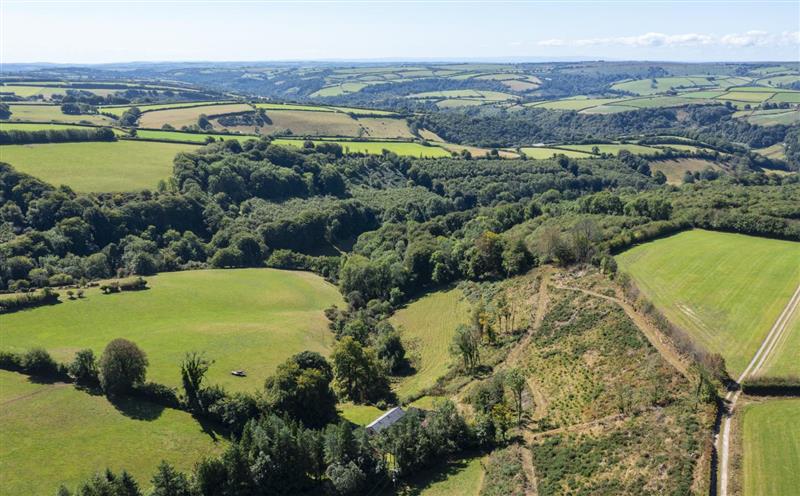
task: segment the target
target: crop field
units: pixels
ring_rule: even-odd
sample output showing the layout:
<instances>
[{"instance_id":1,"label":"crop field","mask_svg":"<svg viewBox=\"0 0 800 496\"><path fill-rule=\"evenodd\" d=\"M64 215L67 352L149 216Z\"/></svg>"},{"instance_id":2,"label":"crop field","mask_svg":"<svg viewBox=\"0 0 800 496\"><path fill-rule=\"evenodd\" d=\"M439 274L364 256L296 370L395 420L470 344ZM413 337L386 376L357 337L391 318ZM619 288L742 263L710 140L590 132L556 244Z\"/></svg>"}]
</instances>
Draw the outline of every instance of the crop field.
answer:
<instances>
[{"instance_id":1,"label":"crop field","mask_svg":"<svg viewBox=\"0 0 800 496\"><path fill-rule=\"evenodd\" d=\"M429 158L450 157L450 152L437 146L425 146L421 144L412 142L384 141L357 141L335 140L316 140L314 144L327 143L336 143L342 146L346 152L372 154L382 154L384 149L402 156L420 157ZM273 143L280 145L302 147L304 140L278 138L273 140Z\"/></svg>"},{"instance_id":2,"label":"crop field","mask_svg":"<svg viewBox=\"0 0 800 496\"><path fill-rule=\"evenodd\" d=\"M99 109L103 112L110 113L119 116L131 108L136 107L143 113L159 110L181 108L202 106L207 105L230 104L230 102L198 101L194 101L190 102L183 102L159 104L128 105L116 106L104 106Z\"/></svg>"},{"instance_id":3,"label":"crop field","mask_svg":"<svg viewBox=\"0 0 800 496\"><path fill-rule=\"evenodd\" d=\"M719 166L713 162L704 159L686 158L679 159L661 160L650 162L650 167L653 172L660 171L667 177L667 183L677 185L683 183L683 176L686 171L692 172L705 170L707 168L711 168L715 170L720 170ZM686 145L668 145L671 147L688 146Z\"/></svg>"},{"instance_id":4,"label":"crop field","mask_svg":"<svg viewBox=\"0 0 800 496\"><path fill-rule=\"evenodd\" d=\"M259 136L228 134L218 134L190 133L175 131L149 130L137 130L137 137L142 139L159 140L182 142L188 142L204 144L209 136L215 140L221 140L236 139L242 142L251 139L259 139Z\"/></svg>"},{"instance_id":5,"label":"crop field","mask_svg":"<svg viewBox=\"0 0 800 496\"><path fill-rule=\"evenodd\" d=\"M414 395L427 388L433 386L438 378L446 374L452 362L449 347L457 326L468 322L470 306L463 298L461 290L453 289L428 294L397 312L390 320L393 325L400 329L401 337L412 358L416 373L401 380L395 389L400 398Z\"/></svg>"},{"instance_id":6,"label":"crop field","mask_svg":"<svg viewBox=\"0 0 800 496\"><path fill-rule=\"evenodd\" d=\"M194 145L124 140L115 142L91 142L21 145L5 145L0 148L1 159L21 171L32 175L54 185L66 185L80 192L121 192L155 188L159 181L172 175L173 159L177 153L193 149Z\"/></svg>"},{"instance_id":7,"label":"crop field","mask_svg":"<svg viewBox=\"0 0 800 496\"><path fill-rule=\"evenodd\" d=\"M591 153L596 146L599 150L599 153L617 154L622 150L626 150L634 154L641 155L652 155L662 153L662 150L652 147L635 144L567 144L559 146L568 149L582 152Z\"/></svg>"},{"instance_id":8,"label":"crop field","mask_svg":"<svg viewBox=\"0 0 800 496\"><path fill-rule=\"evenodd\" d=\"M548 147L524 147L520 149L528 158L535 159L549 159L559 153L571 158L587 158L592 157L590 153L580 151Z\"/></svg>"},{"instance_id":9,"label":"crop field","mask_svg":"<svg viewBox=\"0 0 800 496\"><path fill-rule=\"evenodd\" d=\"M89 394L66 384L42 384L31 382L25 375L0 370L0 421L3 427L0 431L0 493L9 495L34 494L54 494L61 483L73 489L96 472L109 468L117 472L124 468L140 481L148 481L161 460L166 460L181 470L188 470L203 457L221 452L226 444L224 440L214 441L188 413L165 408L146 402L123 401L114 405L103 396Z\"/></svg>"},{"instance_id":10,"label":"crop field","mask_svg":"<svg viewBox=\"0 0 800 496\"><path fill-rule=\"evenodd\" d=\"M8 121L60 122L63 123L72 123L85 122L98 125L113 125L115 121L107 116L99 115L71 115L65 114L61 111L60 106L52 105L13 104L9 105L12 114Z\"/></svg>"},{"instance_id":11,"label":"crop field","mask_svg":"<svg viewBox=\"0 0 800 496\"><path fill-rule=\"evenodd\" d=\"M397 491L389 489L381 493L381 496L396 496L410 494L421 496L478 496L481 490L484 474L484 467L485 457L475 456L470 458L448 461L437 467L425 471L415 475L402 484L401 488Z\"/></svg>"},{"instance_id":12,"label":"crop field","mask_svg":"<svg viewBox=\"0 0 800 496\"><path fill-rule=\"evenodd\" d=\"M743 494L747 496L794 495L800 484L800 399L777 399L768 401L746 405L742 413L742 436Z\"/></svg>"},{"instance_id":13,"label":"crop field","mask_svg":"<svg viewBox=\"0 0 800 496\"><path fill-rule=\"evenodd\" d=\"M209 116L220 115L230 113L252 111L252 106L244 104L226 104L224 105L212 105L196 107L180 108L170 108L162 110L151 111L143 113L139 121L139 127L146 128L159 129L165 124L169 124L178 129L182 127L197 124L198 117L202 114Z\"/></svg>"},{"instance_id":14,"label":"crop field","mask_svg":"<svg viewBox=\"0 0 800 496\"><path fill-rule=\"evenodd\" d=\"M621 270L630 274L644 294L666 317L689 333L701 345L711 352L719 352L725 358L729 372L735 377L744 369L800 282L800 243L727 233L693 230L637 246L616 257Z\"/></svg>"},{"instance_id":15,"label":"crop field","mask_svg":"<svg viewBox=\"0 0 800 496\"><path fill-rule=\"evenodd\" d=\"M91 348L99 355L108 342L118 337L124 337L137 343L149 356L148 379L175 387L180 384L178 364L186 351L203 351L215 362L208 374L208 381L233 390L256 390L277 365L293 354L308 349L326 354L333 340L323 310L333 304L341 304L342 300L336 288L312 273L262 269L239 269L235 270L206 270L165 273L148 278L148 290L103 296L97 288L89 290L85 299L0 316L0 327L4 329L3 347L18 351L42 345L58 360L67 361L78 349ZM233 369L244 369L248 375L244 378L229 375Z\"/></svg>"}]
</instances>

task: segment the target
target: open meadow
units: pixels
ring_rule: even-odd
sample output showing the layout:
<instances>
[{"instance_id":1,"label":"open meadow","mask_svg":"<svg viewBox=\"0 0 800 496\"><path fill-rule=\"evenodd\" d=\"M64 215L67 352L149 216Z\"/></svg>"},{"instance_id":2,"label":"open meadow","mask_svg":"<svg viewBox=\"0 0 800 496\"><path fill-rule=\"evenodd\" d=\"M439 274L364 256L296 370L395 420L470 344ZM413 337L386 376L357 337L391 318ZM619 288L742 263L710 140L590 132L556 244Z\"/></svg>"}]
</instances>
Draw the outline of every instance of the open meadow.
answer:
<instances>
[{"instance_id":1,"label":"open meadow","mask_svg":"<svg viewBox=\"0 0 800 496\"><path fill-rule=\"evenodd\" d=\"M194 149L193 145L124 140L113 142L89 142L23 145L5 145L0 148L0 161L8 162L18 170L34 176L53 185L66 185L80 192L118 192L154 189L160 180L169 178L172 173L173 159L177 153Z\"/></svg>"},{"instance_id":2,"label":"open meadow","mask_svg":"<svg viewBox=\"0 0 800 496\"><path fill-rule=\"evenodd\" d=\"M745 405L742 413L742 458L743 472L741 476L744 496L766 496L795 494L800 485L800 399L777 399Z\"/></svg>"},{"instance_id":3,"label":"open meadow","mask_svg":"<svg viewBox=\"0 0 800 496\"><path fill-rule=\"evenodd\" d=\"M97 287L87 290L85 298L71 301L63 297L60 304L0 316L0 326L3 330L2 350L22 351L37 346L46 348L58 361L69 361L80 348L92 348L98 356L112 339L123 337L136 343L147 353L149 361L148 380L174 386L180 385L179 362L187 351L205 352L215 362L208 374L208 381L236 391L253 391L260 388L277 365L293 354L306 350L327 354L333 341L323 310L334 304L341 306L342 301L337 289L318 276L309 273L266 269L234 269L228 270L205 270L165 273L147 278L149 290L103 295ZM234 377L229 371L244 369L248 377Z\"/></svg>"},{"instance_id":4,"label":"open meadow","mask_svg":"<svg viewBox=\"0 0 800 496\"><path fill-rule=\"evenodd\" d=\"M54 105L30 104L9 104L11 115L8 121L37 122L81 123L82 122L98 125L113 125L115 122L112 118L98 114L88 115L87 114L75 115L64 114L61 110L60 106Z\"/></svg>"},{"instance_id":5,"label":"open meadow","mask_svg":"<svg viewBox=\"0 0 800 496\"><path fill-rule=\"evenodd\" d=\"M778 341L774 350L766 360L760 373L761 376L778 377L800 377L800 308L797 308L788 322L786 330Z\"/></svg>"},{"instance_id":6,"label":"open meadow","mask_svg":"<svg viewBox=\"0 0 800 496\"><path fill-rule=\"evenodd\" d=\"M427 294L397 312L389 321L400 330L401 337L412 359L412 363L415 368L414 374L401 380L395 389L400 398L416 395L425 389L433 386L438 378L446 374L453 361L450 351L450 345L457 326L468 322L470 306L464 299L460 289L451 289Z\"/></svg>"},{"instance_id":7,"label":"open meadow","mask_svg":"<svg viewBox=\"0 0 800 496\"><path fill-rule=\"evenodd\" d=\"M179 130L182 126L189 126L197 124L198 119L201 114L212 116L241 112L253 111L253 109L249 104L232 104L181 107L175 108L167 108L163 110L154 110L143 113L139 120L139 124L140 128L160 129L163 125L168 124Z\"/></svg>"},{"instance_id":8,"label":"open meadow","mask_svg":"<svg viewBox=\"0 0 800 496\"><path fill-rule=\"evenodd\" d=\"M382 154L384 149L402 156L421 157L427 158L450 157L450 152L437 146L425 146L421 144L412 142L392 141L357 141L335 140L316 140L314 144L333 143L341 145L346 153ZM272 142L277 145L299 147L303 146L304 140L279 138L275 138Z\"/></svg>"},{"instance_id":9,"label":"open meadow","mask_svg":"<svg viewBox=\"0 0 800 496\"><path fill-rule=\"evenodd\" d=\"M731 376L737 376L746 366L800 282L800 243L728 233L692 230L637 246L616 256L621 271L629 273L643 293L666 317L689 333L707 351L722 353Z\"/></svg>"},{"instance_id":10,"label":"open meadow","mask_svg":"<svg viewBox=\"0 0 800 496\"><path fill-rule=\"evenodd\" d=\"M698 172L710 168L714 170L720 170L719 166L713 162L704 159L688 158L682 158L678 159L659 160L650 162L651 172L661 172L666 176L668 184L678 185L683 183L683 179L685 172ZM683 145L667 145L673 148Z\"/></svg>"},{"instance_id":11,"label":"open meadow","mask_svg":"<svg viewBox=\"0 0 800 496\"><path fill-rule=\"evenodd\" d=\"M122 400L113 405L105 396L90 394L63 383L34 383L27 376L2 370L0 378L0 493L10 495L54 494L61 483L72 489L95 473L109 468L115 471L126 470L148 487L151 475L161 461L165 460L182 470L188 470L203 457L221 452L227 443L220 437L215 441L190 414L138 400Z\"/></svg>"}]
</instances>

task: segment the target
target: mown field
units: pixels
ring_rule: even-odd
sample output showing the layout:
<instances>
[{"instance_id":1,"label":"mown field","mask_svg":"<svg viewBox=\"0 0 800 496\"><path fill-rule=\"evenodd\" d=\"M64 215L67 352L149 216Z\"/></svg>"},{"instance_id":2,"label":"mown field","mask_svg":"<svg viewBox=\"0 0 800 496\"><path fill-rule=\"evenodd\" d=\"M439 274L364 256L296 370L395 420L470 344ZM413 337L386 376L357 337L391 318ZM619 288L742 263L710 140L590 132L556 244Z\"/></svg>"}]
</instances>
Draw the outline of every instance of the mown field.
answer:
<instances>
[{"instance_id":1,"label":"mown field","mask_svg":"<svg viewBox=\"0 0 800 496\"><path fill-rule=\"evenodd\" d=\"M397 312L390 320L393 325L399 329L404 343L413 360L413 364L416 370L414 374L401 380L395 390L401 399L418 393L426 388L433 386L438 378L446 374L452 361L449 349L457 325L468 322L470 306L463 298L461 290L452 288L451 290L435 292L422 297Z\"/></svg>"},{"instance_id":2,"label":"mown field","mask_svg":"<svg viewBox=\"0 0 800 496\"><path fill-rule=\"evenodd\" d=\"M203 457L221 452L226 443L222 438L213 439L190 414L144 402L123 401L114 405L101 395L92 395L66 384L39 384L31 382L27 376L7 371L0 371L0 469L0 495L54 494L61 483L72 489L96 472L109 468L115 471L127 470L147 487L153 472L161 460L166 460L182 470L188 470Z\"/></svg>"},{"instance_id":3,"label":"mown field","mask_svg":"<svg viewBox=\"0 0 800 496\"><path fill-rule=\"evenodd\" d=\"M485 458L480 456L446 462L442 466L422 472L413 476L396 490L388 489L380 493L381 496L395 496L411 494L421 496L478 496L481 490L484 474L484 466Z\"/></svg>"},{"instance_id":4,"label":"mown field","mask_svg":"<svg viewBox=\"0 0 800 496\"><path fill-rule=\"evenodd\" d=\"M190 142L194 143L205 144L209 136L215 140L221 140L236 139L240 141L246 141L250 139L259 139L259 136L228 134L229 135L198 133L190 133L175 131L151 130L137 130L137 137L141 139L158 140L182 142Z\"/></svg>"},{"instance_id":5,"label":"mown field","mask_svg":"<svg viewBox=\"0 0 800 496\"><path fill-rule=\"evenodd\" d=\"M9 163L19 170L32 175L54 185L66 185L80 192L111 192L134 191L145 189L154 189L160 180L169 178L172 173L173 159L177 153L193 149L193 145L126 140L114 142L90 142L24 145L6 145L0 148L1 160Z\"/></svg>"},{"instance_id":6,"label":"mown field","mask_svg":"<svg viewBox=\"0 0 800 496\"><path fill-rule=\"evenodd\" d=\"M637 246L617 256L620 270L629 273L642 291L666 317L684 329L701 345L710 351L722 353L731 375L738 376L746 366L800 282L800 243L727 233L693 230Z\"/></svg>"},{"instance_id":7,"label":"mown field","mask_svg":"<svg viewBox=\"0 0 800 496\"><path fill-rule=\"evenodd\" d=\"M743 470L742 477L744 496L765 496L797 494L800 483L800 399L777 399L768 401L746 405L742 412L742 460Z\"/></svg>"},{"instance_id":8,"label":"mown field","mask_svg":"<svg viewBox=\"0 0 800 496\"><path fill-rule=\"evenodd\" d=\"M390 141L357 141L335 140L316 140L314 144L329 143L336 143L342 146L346 153L382 154L384 149L402 156L423 157L427 158L450 157L450 152L442 148L435 146L425 146L419 143ZM272 141L277 145L302 147L305 140L277 138Z\"/></svg>"},{"instance_id":9,"label":"mown field","mask_svg":"<svg viewBox=\"0 0 800 496\"><path fill-rule=\"evenodd\" d=\"M559 148L545 147L524 147L520 149L528 158L535 159L550 159L556 154L562 154L568 157L575 158L586 158L591 157L591 154L585 152L573 150L567 150Z\"/></svg>"},{"instance_id":10,"label":"mown field","mask_svg":"<svg viewBox=\"0 0 800 496\"><path fill-rule=\"evenodd\" d=\"M178 129L184 126L188 126L195 125L200 115L204 114L208 116L219 115L238 112L245 112L253 110L250 105L242 104L225 104L223 105L215 105L186 107L182 108L169 108L162 110L156 110L143 113L139 120L139 127L143 128L160 129L164 124L169 124Z\"/></svg>"},{"instance_id":11,"label":"mown field","mask_svg":"<svg viewBox=\"0 0 800 496\"><path fill-rule=\"evenodd\" d=\"M777 377L786 377L791 376L800 377L800 309L797 309L790 318L786 330L777 344L772 354L767 359L759 375Z\"/></svg>"},{"instance_id":12,"label":"mown field","mask_svg":"<svg viewBox=\"0 0 800 496\"><path fill-rule=\"evenodd\" d=\"M252 391L259 388L277 365L293 354L307 349L327 354L333 341L323 310L333 304L343 304L336 288L314 274L270 269L238 269L234 270L208 270L165 273L148 278L149 290L103 295L95 288L88 290L86 298L45 307L0 316L0 326L3 330L2 349L21 351L38 346L45 347L58 361L69 361L78 349L91 348L99 355L109 341L121 336L134 341L147 353L150 363L147 379L172 386L180 385L178 364L188 350L204 352L215 362L208 374L208 380L232 390ZM241 378L230 375L230 370L245 369L247 377Z\"/></svg>"}]
</instances>

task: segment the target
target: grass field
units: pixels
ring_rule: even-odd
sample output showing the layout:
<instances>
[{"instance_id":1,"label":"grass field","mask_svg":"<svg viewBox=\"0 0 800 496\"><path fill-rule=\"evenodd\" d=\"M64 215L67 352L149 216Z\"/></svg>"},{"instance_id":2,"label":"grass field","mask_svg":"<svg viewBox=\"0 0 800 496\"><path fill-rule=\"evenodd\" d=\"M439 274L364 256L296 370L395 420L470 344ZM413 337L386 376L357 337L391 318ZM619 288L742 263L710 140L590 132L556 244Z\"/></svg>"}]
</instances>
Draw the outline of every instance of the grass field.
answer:
<instances>
[{"instance_id":1,"label":"grass field","mask_svg":"<svg viewBox=\"0 0 800 496\"><path fill-rule=\"evenodd\" d=\"M458 288L428 294L397 312L390 320L394 326L401 329L401 336L408 352L412 357L416 371L413 375L401 380L395 389L401 399L418 393L426 388L433 386L438 378L446 374L452 361L449 349L456 328L459 324L468 322L470 306L462 297L462 293Z\"/></svg>"},{"instance_id":2,"label":"grass field","mask_svg":"<svg viewBox=\"0 0 800 496\"><path fill-rule=\"evenodd\" d=\"M600 153L606 153L616 155L622 150L627 150L633 154L642 155L650 155L662 153L661 149L635 144L566 144L559 146L566 149L575 150L581 152L591 153L594 147L598 148Z\"/></svg>"},{"instance_id":3,"label":"grass field","mask_svg":"<svg viewBox=\"0 0 800 496\"><path fill-rule=\"evenodd\" d=\"M22 145L8 145L0 147L0 160L10 163L18 170L32 175L54 185L64 184L80 192L105 192L132 191L155 188L159 180L168 178L172 174L173 160L177 153L193 149L194 145L164 143L126 140L114 142L92 142Z\"/></svg>"},{"instance_id":4,"label":"grass field","mask_svg":"<svg viewBox=\"0 0 800 496\"><path fill-rule=\"evenodd\" d=\"M101 125L112 125L116 122L107 116L99 115L69 115L61 112L60 106L52 105L37 105L11 104L9 106L12 113L8 121L58 122L65 123L76 123L85 121L92 124Z\"/></svg>"},{"instance_id":5,"label":"grass field","mask_svg":"<svg viewBox=\"0 0 800 496\"><path fill-rule=\"evenodd\" d=\"M215 141L221 138L225 140L232 139L236 139L240 141L245 141L251 139L259 139L259 136L239 135L232 134L228 135L195 133L189 133L174 131L148 130L137 130L137 138L160 140L183 142L190 142L204 144L207 137L212 137Z\"/></svg>"},{"instance_id":6,"label":"grass field","mask_svg":"<svg viewBox=\"0 0 800 496\"><path fill-rule=\"evenodd\" d=\"M227 102L202 101L194 101L190 102L183 102L160 104L127 105L117 106L107 106L101 107L101 111L120 116L132 107L137 107L142 113L147 112L166 109L190 107L194 107L207 105L223 104Z\"/></svg>"},{"instance_id":7,"label":"grass field","mask_svg":"<svg viewBox=\"0 0 800 496\"><path fill-rule=\"evenodd\" d=\"M786 330L773 351L764 363L764 368L760 371L760 375L778 377L782 377L793 376L800 377L800 310L796 310L790 319Z\"/></svg>"},{"instance_id":8,"label":"grass field","mask_svg":"<svg viewBox=\"0 0 800 496\"><path fill-rule=\"evenodd\" d=\"M612 85L612 89L616 90L625 91L641 95L648 95L666 92L671 89L713 87L717 84L703 77L663 77L657 78L654 83L651 79L646 79L627 81L616 83Z\"/></svg>"},{"instance_id":9,"label":"grass field","mask_svg":"<svg viewBox=\"0 0 800 496\"><path fill-rule=\"evenodd\" d=\"M338 408L340 416L354 424L362 426L366 426L380 416L384 412L373 405L359 405L351 403L340 403L337 408Z\"/></svg>"},{"instance_id":10,"label":"grass field","mask_svg":"<svg viewBox=\"0 0 800 496\"><path fill-rule=\"evenodd\" d=\"M624 100L623 98L568 98L570 99L557 100L542 102L526 105L541 108L553 110L571 110L578 111L595 107L598 107L607 104L620 102Z\"/></svg>"},{"instance_id":11,"label":"grass field","mask_svg":"<svg viewBox=\"0 0 800 496\"><path fill-rule=\"evenodd\" d=\"M800 282L800 243L727 233L693 230L631 248L617 257L621 270L630 274L647 297L672 321L684 329L709 351L722 353L731 375L738 376L752 357Z\"/></svg>"},{"instance_id":12,"label":"grass field","mask_svg":"<svg viewBox=\"0 0 800 496\"><path fill-rule=\"evenodd\" d=\"M385 141L357 141L335 140L317 140L314 144L327 143L335 143L339 144L347 151L354 153L377 154L382 154L383 150L388 150L399 155L406 156L431 158L446 157L450 157L450 152L437 146L425 146L419 143L407 142ZM278 138L273 140L273 143L278 145L302 147L304 140Z\"/></svg>"},{"instance_id":13,"label":"grass field","mask_svg":"<svg viewBox=\"0 0 800 496\"><path fill-rule=\"evenodd\" d=\"M721 168L713 162L704 159L686 158L681 159L661 160L650 162L650 167L653 172L659 171L665 174L668 184L682 184L685 171L695 172L696 171L701 171L709 167L715 170L719 170ZM668 145L671 147L677 147L682 145Z\"/></svg>"},{"instance_id":14,"label":"grass field","mask_svg":"<svg viewBox=\"0 0 800 496\"><path fill-rule=\"evenodd\" d=\"M484 476L483 457L475 455L475 457L445 462L441 466L424 471L409 478L403 485L404 487L397 491L389 489L379 494L383 496L407 495L428 496L479 496Z\"/></svg>"},{"instance_id":15,"label":"grass field","mask_svg":"<svg viewBox=\"0 0 800 496\"><path fill-rule=\"evenodd\" d=\"M0 124L0 131L7 131L11 130L28 131L54 130L73 129L92 129L86 126L81 126L69 124L52 124L11 122L1 121Z\"/></svg>"},{"instance_id":16,"label":"grass field","mask_svg":"<svg viewBox=\"0 0 800 496\"><path fill-rule=\"evenodd\" d=\"M86 299L0 316L0 328L4 329L2 349L22 350L39 345L49 350L57 360L68 361L78 349L89 347L99 354L108 342L118 337L124 337L137 343L149 356L148 379L173 386L180 385L178 364L186 351L202 351L216 361L208 373L209 381L234 390L256 390L277 365L293 354L306 350L327 353L333 340L323 313L325 307L343 302L336 288L314 274L270 269L241 269L237 270L208 270L165 273L147 279L151 290L102 296L97 288L88 290ZM245 369L247 377L241 378L230 375L233 369Z\"/></svg>"},{"instance_id":17,"label":"grass field","mask_svg":"<svg viewBox=\"0 0 800 496\"><path fill-rule=\"evenodd\" d=\"M786 159L785 151L785 147L783 143L777 143L766 148L756 149L752 150L757 153L765 156L769 158L774 158L784 160Z\"/></svg>"},{"instance_id":18,"label":"grass field","mask_svg":"<svg viewBox=\"0 0 800 496\"><path fill-rule=\"evenodd\" d=\"M303 110L268 110L267 114L273 124L260 127L259 132L263 134L268 134L284 132L289 129L293 135L302 136L332 136L355 137L367 134L359 122L359 121L344 113L336 112L311 112ZM253 126L234 126L226 129L244 133L254 133L257 129ZM222 129L226 127L214 121L214 129Z\"/></svg>"},{"instance_id":19,"label":"grass field","mask_svg":"<svg viewBox=\"0 0 800 496\"><path fill-rule=\"evenodd\" d=\"M155 469L161 460L167 460L181 470L188 470L204 456L221 452L225 445L225 440L214 441L188 413L161 407L147 402L111 404L104 396L92 395L65 384L39 384L31 382L25 375L0 370L0 494L14 495L31 494L54 494L61 483L72 489L95 473L109 467L116 472L126 468L146 488Z\"/></svg>"},{"instance_id":20,"label":"grass field","mask_svg":"<svg viewBox=\"0 0 800 496\"><path fill-rule=\"evenodd\" d=\"M139 120L139 126L143 128L159 129L165 124L169 124L178 129L184 126L190 126L196 124L199 117L202 114L209 116L240 112L253 111L252 106L244 104L226 104L224 105L213 105L183 108L173 108L151 111L143 113Z\"/></svg>"},{"instance_id":21,"label":"grass field","mask_svg":"<svg viewBox=\"0 0 800 496\"><path fill-rule=\"evenodd\" d=\"M783 110L778 112L770 111L755 111L745 118L749 123L763 126L782 125L791 125L800 122L800 110Z\"/></svg>"},{"instance_id":22,"label":"grass field","mask_svg":"<svg viewBox=\"0 0 800 496\"><path fill-rule=\"evenodd\" d=\"M743 486L745 496L764 496L797 494L797 490L800 486L800 399L776 399L747 405L742 412Z\"/></svg>"},{"instance_id":23,"label":"grass field","mask_svg":"<svg viewBox=\"0 0 800 496\"><path fill-rule=\"evenodd\" d=\"M568 150L558 148L544 147L524 147L520 149L528 158L535 159L550 159L556 154L562 154L572 158L586 158L591 157L591 154L580 151Z\"/></svg>"}]
</instances>

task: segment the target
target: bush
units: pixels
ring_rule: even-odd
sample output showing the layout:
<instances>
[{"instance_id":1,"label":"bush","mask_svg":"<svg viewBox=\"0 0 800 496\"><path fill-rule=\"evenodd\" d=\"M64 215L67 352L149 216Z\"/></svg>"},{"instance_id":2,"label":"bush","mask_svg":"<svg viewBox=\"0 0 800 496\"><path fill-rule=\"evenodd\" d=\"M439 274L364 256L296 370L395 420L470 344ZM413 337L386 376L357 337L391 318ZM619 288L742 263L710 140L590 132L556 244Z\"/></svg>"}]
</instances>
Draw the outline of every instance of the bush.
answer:
<instances>
[{"instance_id":1,"label":"bush","mask_svg":"<svg viewBox=\"0 0 800 496\"><path fill-rule=\"evenodd\" d=\"M31 292L11 295L0 298L0 313L12 312L17 310L55 303L58 301L59 293L55 292L48 288L44 288L41 292L35 293Z\"/></svg>"},{"instance_id":2,"label":"bush","mask_svg":"<svg viewBox=\"0 0 800 496\"><path fill-rule=\"evenodd\" d=\"M77 352L73 361L68 367L68 373L75 379L76 383L84 385L96 385L98 382L98 370L95 355L91 349L84 349Z\"/></svg>"},{"instance_id":3,"label":"bush","mask_svg":"<svg viewBox=\"0 0 800 496\"><path fill-rule=\"evenodd\" d=\"M136 386L144 383L148 361L144 352L134 343L125 339L119 338L110 342L105 349L99 362L100 370L100 380L103 390L110 395L118 393L130 392Z\"/></svg>"},{"instance_id":4,"label":"bush","mask_svg":"<svg viewBox=\"0 0 800 496\"><path fill-rule=\"evenodd\" d=\"M21 368L27 373L33 375L40 375L44 376L55 375L59 372L59 365L52 358L47 351L42 348L33 348L25 353L21 359Z\"/></svg>"}]
</instances>

